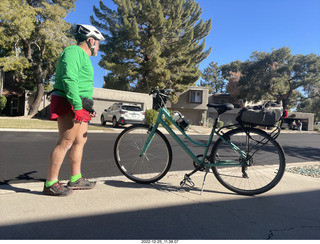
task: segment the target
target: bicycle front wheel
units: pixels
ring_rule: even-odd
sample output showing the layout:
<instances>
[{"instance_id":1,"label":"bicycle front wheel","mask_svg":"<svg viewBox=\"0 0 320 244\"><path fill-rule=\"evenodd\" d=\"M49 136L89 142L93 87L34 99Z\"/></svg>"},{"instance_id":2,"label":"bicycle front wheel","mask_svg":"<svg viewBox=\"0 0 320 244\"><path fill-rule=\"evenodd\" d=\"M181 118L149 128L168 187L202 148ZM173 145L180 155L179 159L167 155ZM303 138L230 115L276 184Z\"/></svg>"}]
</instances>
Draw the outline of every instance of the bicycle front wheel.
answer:
<instances>
[{"instance_id":1,"label":"bicycle front wheel","mask_svg":"<svg viewBox=\"0 0 320 244\"><path fill-rule=\"evenodd\" d=\"M170 144L164 135L157 129L148 148L144 154L140 156L141 151L147 141L149 134L149 125L134 125L127 128L117 137L114 147L114 157L117 165L121 172L128 178L138 183L149 184L158 181L165 176L170 168L172 160L172 152Z\"/></svg>"},{"instance_id":2,"label":"bicycle front wheel","mask_svg":"<svg viewBox=\"0 0 320 244\"><path fill-rule=\"evenodd\" d=\"M227 141L220 139L217 140L213 147L211 156L212 162L220 164L220 166L212 167L213 172L220 183L228 189L239 194L246 195L254 195L263 193L271 189L279 183L285 171L285 158L283 150L276 140L275 140L268 134L261 130L253 128L246 128L248 134L246 134L241 127L230 131L223 136ZM228 142L232 143L246 153L246 160L241 156L230 146ZM229 165L236 162L238 166Z\"/></svg>"}]
</instances>

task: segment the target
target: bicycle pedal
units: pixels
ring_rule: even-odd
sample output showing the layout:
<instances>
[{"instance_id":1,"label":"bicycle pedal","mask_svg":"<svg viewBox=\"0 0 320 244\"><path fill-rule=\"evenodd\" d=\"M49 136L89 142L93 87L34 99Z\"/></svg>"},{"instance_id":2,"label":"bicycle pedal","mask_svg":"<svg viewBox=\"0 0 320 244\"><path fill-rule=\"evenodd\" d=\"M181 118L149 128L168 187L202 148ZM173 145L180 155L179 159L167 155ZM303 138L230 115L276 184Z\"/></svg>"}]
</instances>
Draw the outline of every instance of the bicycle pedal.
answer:
<instances>
[{"instance_id":1,"label":"bicycle pedal","mask_svg":"<svg viewBox=\"0 0 320 244\"><path fill-rule=\"evenodd\" d=\"M189 176L185 175L184 178L180 183L180 187L182 187L186 186L190 188L192 188L196 185L194 183Z\"/></svg>"}]
</instances>

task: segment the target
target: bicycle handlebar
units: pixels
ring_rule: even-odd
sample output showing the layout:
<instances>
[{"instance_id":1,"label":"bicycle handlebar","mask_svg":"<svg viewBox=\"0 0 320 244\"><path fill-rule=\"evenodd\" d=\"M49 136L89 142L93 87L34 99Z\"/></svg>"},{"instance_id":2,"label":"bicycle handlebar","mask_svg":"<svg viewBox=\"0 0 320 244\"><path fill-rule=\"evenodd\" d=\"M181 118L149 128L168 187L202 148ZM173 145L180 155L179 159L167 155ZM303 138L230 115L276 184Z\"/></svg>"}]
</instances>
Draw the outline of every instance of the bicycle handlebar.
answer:
<instances>
[{"instance_id":1,"label":"bicycle handlebar","mask_svg":"<svg viewBox=\"0 0 320 244\"><path fill-rule=\"evenodd\" d=\"M171 89L159 89L158 87L155 89L150 91L149 95L153 95L158 108L165 106L165 105L167 101L168 97L170 97L170 93L174 91Z\"/></svg>"}]
</instances>

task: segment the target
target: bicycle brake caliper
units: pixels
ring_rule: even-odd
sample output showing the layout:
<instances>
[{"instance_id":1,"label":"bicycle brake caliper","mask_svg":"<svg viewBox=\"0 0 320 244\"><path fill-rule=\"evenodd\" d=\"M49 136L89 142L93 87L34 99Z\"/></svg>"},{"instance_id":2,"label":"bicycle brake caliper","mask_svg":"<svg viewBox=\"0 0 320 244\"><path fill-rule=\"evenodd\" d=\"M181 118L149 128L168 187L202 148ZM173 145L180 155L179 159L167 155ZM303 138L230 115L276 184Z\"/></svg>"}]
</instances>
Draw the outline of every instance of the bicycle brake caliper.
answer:
<instances>
[{"instance_id":1,"label":"bicycle brake caliper","mask_svg":"<svg viewBox=\"0 0 320 244\"><path fill-rule=\"evenodd\" d=\"M191 179L186 173L184 177L184 178L180 183L180 187L182 187L186 185L187 186L190 188L194 187L195 185L193 181Z\"/></svg>"}]
</instances>

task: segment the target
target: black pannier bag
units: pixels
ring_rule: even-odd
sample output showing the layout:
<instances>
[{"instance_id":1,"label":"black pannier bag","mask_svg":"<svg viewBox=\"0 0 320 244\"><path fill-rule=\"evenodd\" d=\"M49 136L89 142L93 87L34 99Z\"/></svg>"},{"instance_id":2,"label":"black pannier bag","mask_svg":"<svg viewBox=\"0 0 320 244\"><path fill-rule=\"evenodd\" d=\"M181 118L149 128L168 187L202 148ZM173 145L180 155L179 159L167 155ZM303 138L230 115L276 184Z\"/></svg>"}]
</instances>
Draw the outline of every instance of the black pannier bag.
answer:
<instances>
[{"instance_id":1,"label":"black pannier bag","mask_svg":"<svg viewBox=\"0 0 320 244\"><path fill-rule=\"evenodd\" d=\"M254 125L269 126L269 127L273 126L280 120L283 115L283 110L282 103L280 102L273 102L269 101L262 105L250 107L250 106L244 108L240 110L238 115L237 118L237 122L245 124Z\"/></svg>"}]
</instances>

